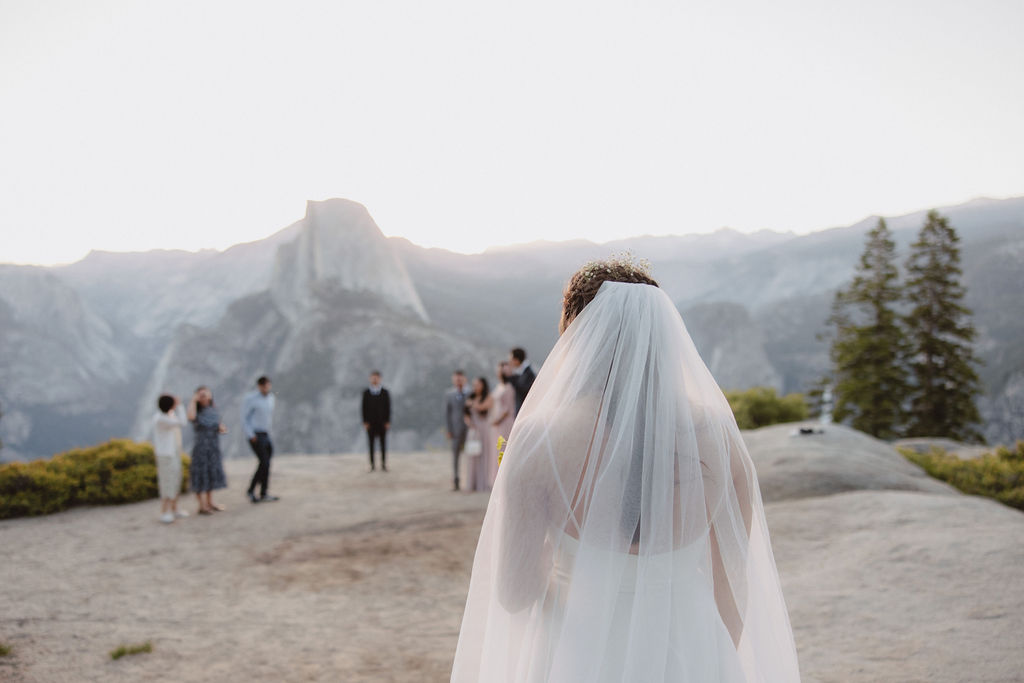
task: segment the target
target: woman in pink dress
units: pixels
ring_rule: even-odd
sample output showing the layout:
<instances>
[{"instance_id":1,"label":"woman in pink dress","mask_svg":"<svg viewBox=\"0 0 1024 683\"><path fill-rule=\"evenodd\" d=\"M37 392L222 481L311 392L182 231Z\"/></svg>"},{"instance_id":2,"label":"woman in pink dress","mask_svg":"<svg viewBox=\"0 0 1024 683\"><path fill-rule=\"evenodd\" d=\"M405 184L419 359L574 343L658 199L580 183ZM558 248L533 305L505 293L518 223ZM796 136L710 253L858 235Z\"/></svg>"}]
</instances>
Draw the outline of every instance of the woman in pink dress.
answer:
<instances>
[{"instance_id":1,"label":"woman in pink dress","mask_svg":"<svg viewBox=\"0 0 1024 683\"><path fill-rule=\"evenodd\" d=\"M468 469L467 476L469 491L489 491L494 480L488 476L487 461L488 451L495 449L491 435L492 429L488 418L492 408L493 399L489 392L488 383L484 377L476 377L472 384L472 393L466 400L469 429L466 452Z\"/></svg>"},{"instance_id":2,"label":"woman in pink dress","mask_svg":"<svg viewBox=\"0 0 1024 683\"><path fill-rule=\"evenodd\" d=\"M514 410L515 392L511 384L512 374L507 362L501 362L497 367L497 383L492 395L492 407L490 412L492 432L492 442L490 450L485 447L486 468L489 485L492 487L498 471L497 442L499 437L507 440L511 432L515 414Z\"/></svg>"}]
</instances>

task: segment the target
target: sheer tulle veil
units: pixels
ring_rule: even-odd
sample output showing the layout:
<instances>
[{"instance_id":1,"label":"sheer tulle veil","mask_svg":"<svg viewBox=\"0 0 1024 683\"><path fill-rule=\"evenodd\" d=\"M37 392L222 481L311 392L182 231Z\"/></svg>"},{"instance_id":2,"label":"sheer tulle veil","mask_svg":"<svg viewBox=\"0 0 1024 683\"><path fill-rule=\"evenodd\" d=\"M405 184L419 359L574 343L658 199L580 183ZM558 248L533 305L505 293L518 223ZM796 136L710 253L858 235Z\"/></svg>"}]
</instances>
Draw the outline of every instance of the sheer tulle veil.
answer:
<instances>
[{"instance_id":1,"label":"sheer tulle veil","mask_svg":"<svg viewBox=\"0 0 1024 683\"><path fill-rule=\"evenodd\" d=\"M491 497L479 540L451 681L465 682L718 681L799 681L795 646L773 558L756 475L727 401L699 356L675 306L663 291L651 285L607 282L562 335L544 364L515 422Z\"/></svg>"}]
</instances>

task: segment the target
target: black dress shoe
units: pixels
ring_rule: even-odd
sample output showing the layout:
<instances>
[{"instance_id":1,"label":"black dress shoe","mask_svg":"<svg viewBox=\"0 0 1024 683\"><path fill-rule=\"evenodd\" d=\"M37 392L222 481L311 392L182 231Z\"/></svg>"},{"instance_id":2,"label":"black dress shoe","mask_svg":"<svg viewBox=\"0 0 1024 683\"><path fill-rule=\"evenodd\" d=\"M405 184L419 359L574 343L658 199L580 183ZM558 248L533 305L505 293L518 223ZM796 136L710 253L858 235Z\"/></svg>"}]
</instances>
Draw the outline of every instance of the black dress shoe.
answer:
<instances>
[{"instance_id":1,"label":"black dress shoe","mask_svg":"<svg viewBox=\"0 0 1024 683\"><path fill-rule=\"evenodd\" d=\"M247 496L251 502L255 504L260 502L260 500L253 492L249 492L248 491Z\"/></svg>"},{"instance_id":2,"label":"black dress shoe","mask_svg":"<svg viewBox=\"0 0 1024 683\"><path fill-rule=\"evenodd\" d=\"M262 495L259 500L261 502L274 502L279 500L279 497L272 495Z\"/></svg>"}]
</instances>

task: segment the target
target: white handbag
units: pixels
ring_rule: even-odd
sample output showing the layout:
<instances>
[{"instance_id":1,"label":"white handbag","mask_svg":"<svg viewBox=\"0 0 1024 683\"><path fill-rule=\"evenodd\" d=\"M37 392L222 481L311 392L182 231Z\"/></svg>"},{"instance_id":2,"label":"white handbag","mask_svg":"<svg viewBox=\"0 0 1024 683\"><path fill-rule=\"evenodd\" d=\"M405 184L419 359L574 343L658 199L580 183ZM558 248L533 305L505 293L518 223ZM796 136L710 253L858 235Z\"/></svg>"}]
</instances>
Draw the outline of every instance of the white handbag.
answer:
<instances>
[{"instance_id":1,"label":"white handbag","mask_svg":"<svg viewBox=\"0 0 1024 683\"><path fill-rule=\"evenodd\" d=\"M475 457L481 455L483 450L483 446L482 441L476 431L474 429L467 438L465 445L465 452L468 456Z\"/></svg>"}]
</instances>

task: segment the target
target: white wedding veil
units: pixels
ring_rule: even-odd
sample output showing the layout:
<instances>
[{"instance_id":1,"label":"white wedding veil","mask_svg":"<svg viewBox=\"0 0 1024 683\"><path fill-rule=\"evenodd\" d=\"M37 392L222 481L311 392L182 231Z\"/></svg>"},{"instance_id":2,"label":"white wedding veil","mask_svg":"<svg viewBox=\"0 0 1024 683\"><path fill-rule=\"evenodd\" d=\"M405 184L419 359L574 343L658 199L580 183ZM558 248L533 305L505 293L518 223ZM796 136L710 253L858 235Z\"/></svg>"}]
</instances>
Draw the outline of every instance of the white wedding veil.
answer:
<instances>
[{"instance_id":1,"label":"white wedding veil","mask_svg":"<svg viewBox=\"0 0 1024 683\"><path fill-rule=\"evenodd\" d=\"M782 682L799 681L795 647L769 541L756 474L727 401L698 354L672 301L660 288L645 284L605 282L560 338L544 364L516 420L493 488L478 545L451 681L488 683L549 681L559 683L610 681Z\"/></svg>"}]
</instances>

